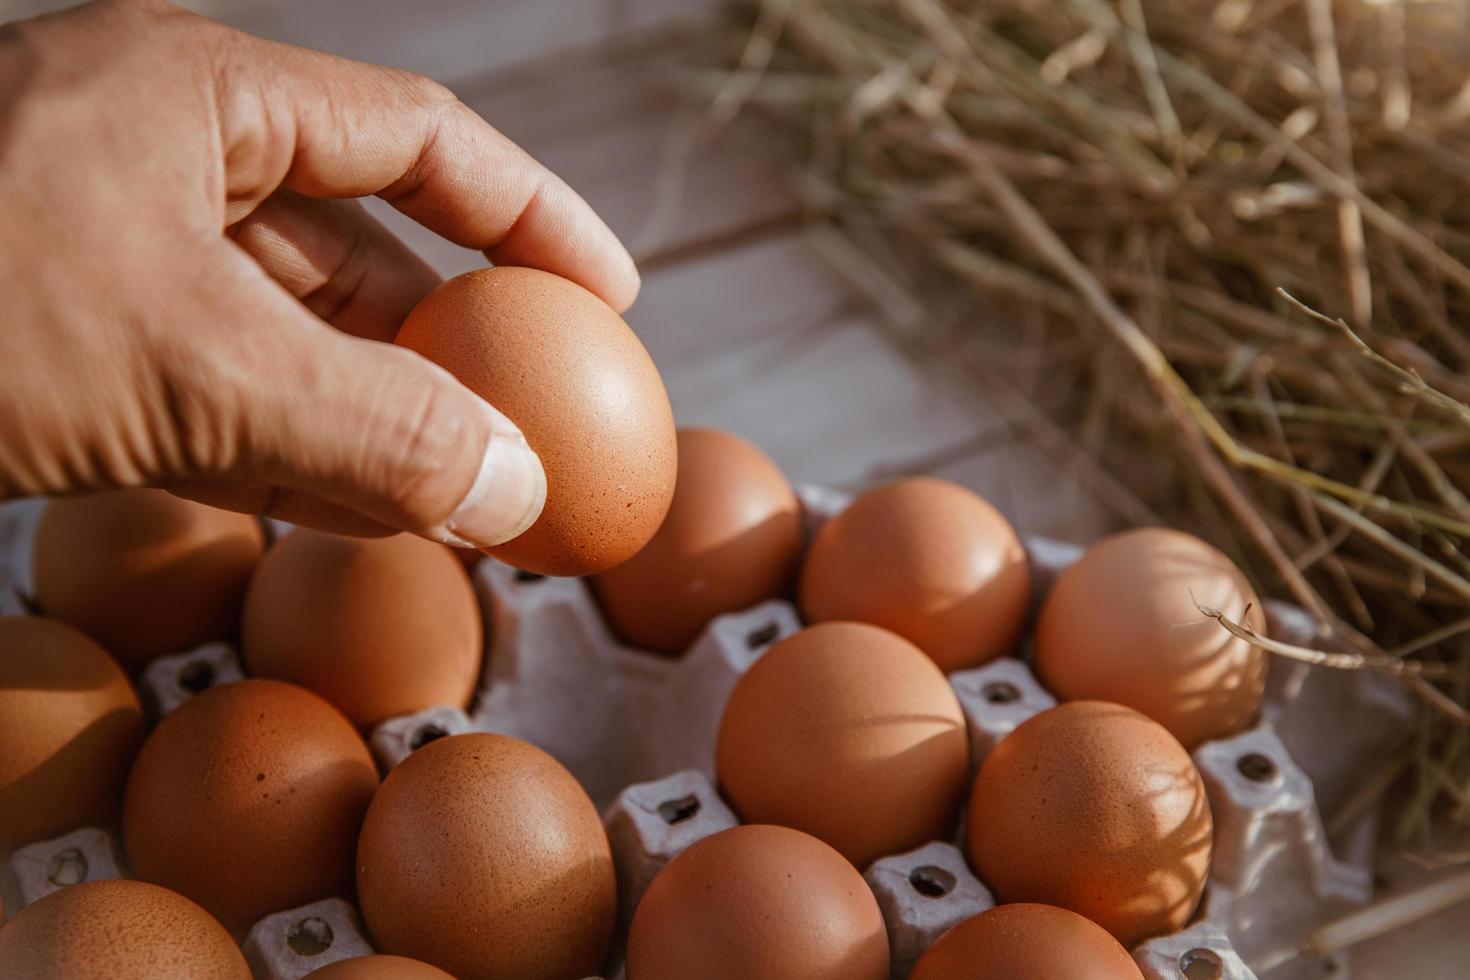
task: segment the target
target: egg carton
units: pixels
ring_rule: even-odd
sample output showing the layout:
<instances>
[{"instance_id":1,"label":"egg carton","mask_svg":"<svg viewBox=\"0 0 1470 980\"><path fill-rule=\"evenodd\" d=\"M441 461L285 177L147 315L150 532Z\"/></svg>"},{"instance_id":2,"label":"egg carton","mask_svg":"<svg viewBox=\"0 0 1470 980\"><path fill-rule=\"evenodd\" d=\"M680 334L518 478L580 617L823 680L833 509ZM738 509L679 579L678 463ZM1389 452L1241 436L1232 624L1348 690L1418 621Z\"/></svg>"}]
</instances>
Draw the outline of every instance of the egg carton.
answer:
<instances>
[{"instance_id":1,"label":"egg carton","mask_svg":"<svg viewBox=\"0 0 1470 980\"><path fill-rule=\"evenodd\" d=\"M27 905L67 886L84 882L122 878L121 850L112 834L96 827L83 827L52 839L22 846L11 853L0 871L0 904L7 920Z\"/></svg>"},{"instance_id":2,"label":"egg carton","mask_svg":"<svg viewBox=\"0 0 1470 980\"><path fill-rule=\"evenodd\" d=\"M713 784L715 736L725 701L741 675L769 646L801 628L797 611L782 599L716 618L682 657L669 658L627 648L610 633L584 581L527 574L487 558L472 572L490 637L484 677L470 710L442 706L384 722L369 737L384 772L431 739L470 730L501 732L539 744L566 765L605 812L626 917L659 868L690 843L735 823ZM1324 794L1333 807L1347 799L1367 760L1392 755L1412 730L1414 704L1397 684L1382 677L1275 660L1258 728L1196 751L1215 815L1216 841L1209 883L1198 920L1183 932L1147 942L1134 953L1148 977L1250 977L1249 963L1268 980L1322 977L1324 965L1294 958L1307 930L1368 897L1374 817L1370 808L1346 834L1328 842L1319 813ZM951 840L877 861L866 873L888 925L898 978L948 926L988 906L991 898ZM974 766L1020 722L1056 703L1020 658L1005 658L949 676L967 720ZM211 645L156 662L141 683L156 718L201 689L198 677L207 664L217 684L242 676L232 651ZM315 915L292 909L261 921L252 965L262 977L299 977L303 954L279 937ZM1083 547L1042 537L1025 542L1038 603L1057 575L1081 555ZM1293 642L1313 642L1310 619L1289 604L1266 603L1271 633ZM805 518L811 530L846 504L846 495L818 488L801 488ZM24 583L29 552L0 535L0 583ZM345 939L339 950L368 950L356 918L317 917ZM0 532L36 520L35 507L16 521L0 507ZM1345 955L1329 964L1336 980L1349 978ZM32 846L49 856L62 846L60 840ZM620 976L615 960L605 976Z\"/></svg>"}]
</instances>

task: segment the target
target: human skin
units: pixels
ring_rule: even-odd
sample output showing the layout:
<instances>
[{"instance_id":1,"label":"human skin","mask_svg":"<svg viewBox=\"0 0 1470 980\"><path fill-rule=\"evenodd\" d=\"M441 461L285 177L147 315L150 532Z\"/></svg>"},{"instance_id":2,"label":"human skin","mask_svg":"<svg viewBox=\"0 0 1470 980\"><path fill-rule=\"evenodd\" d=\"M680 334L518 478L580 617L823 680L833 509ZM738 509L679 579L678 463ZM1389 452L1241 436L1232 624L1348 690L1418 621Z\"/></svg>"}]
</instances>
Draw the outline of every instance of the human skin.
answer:
<instances>
[{"instance_id":1,"label":"human skin","mask_svg":"<svg viewBox=\"0 0 1470 980\"><path fill-rule=\"evenodd\" d=\"M0 497L78 492L112 486L156 486L217 506L347 533L372 534L399 528L459 546L490 546L512 538L535 520L545 499L545 473L513 423L442 369L390 340L409 309L439 282L436 274L351 198L376 195L435 232L500 264L535 266L577 281L621 311L635 300L640 281L626 250L581 198L437 83L423 77L256 38L155 0L108 0L0 28Z\"/></svg>"}]
</instances>

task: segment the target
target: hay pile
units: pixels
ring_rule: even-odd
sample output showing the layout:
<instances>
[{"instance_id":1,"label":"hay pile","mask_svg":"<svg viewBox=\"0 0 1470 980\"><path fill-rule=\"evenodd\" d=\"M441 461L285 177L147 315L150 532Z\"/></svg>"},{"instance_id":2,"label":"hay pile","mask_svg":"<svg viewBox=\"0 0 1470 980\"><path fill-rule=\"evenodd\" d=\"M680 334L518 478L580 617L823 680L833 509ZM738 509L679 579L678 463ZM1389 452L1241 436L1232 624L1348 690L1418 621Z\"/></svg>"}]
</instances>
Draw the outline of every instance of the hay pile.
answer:
<instances>
[{"instance_id":1,"label":"hay pile","mask_svg":"<svg viewBox=\"0 0 1470 980\"><path fill-rule=\"evenodd\" d=\"M1128 517L1190 526L1232 553L1270 593L1299 602L1337 636L1335 666L1396 672L1426 704L1420 736L1401 762L1414 773L1397 836L1427 854L1433 813L1470 824L1470 296L1470 51L1463 0L1112 0L763 0L751 10L737 62L715 105L725 114L750 101L794 121L808 138L802 186L814 212L842 229L857 279L874 284L912 343L970 368L980 385L1013 385L1109 476L1096 481ZM953 304L934 273L969 284L991 312ZM1278 653L1312 659L1313 651L1283 647ZM1393 773L1364 775L1380 789Z\"/></svg>"}]
</instances>

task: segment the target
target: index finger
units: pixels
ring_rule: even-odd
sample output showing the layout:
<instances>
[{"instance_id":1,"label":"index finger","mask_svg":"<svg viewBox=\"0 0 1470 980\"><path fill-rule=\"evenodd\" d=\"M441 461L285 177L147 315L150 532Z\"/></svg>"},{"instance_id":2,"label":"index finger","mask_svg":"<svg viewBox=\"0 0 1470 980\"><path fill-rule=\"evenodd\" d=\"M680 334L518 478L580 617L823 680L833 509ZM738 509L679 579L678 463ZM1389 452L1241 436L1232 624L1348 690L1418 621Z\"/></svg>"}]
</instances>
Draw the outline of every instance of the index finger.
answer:
<instances>
[{"instance_id":1,"label":"index finger","mask_svg":"<svg viewBox=\"0 0 1470 980\"><path fill-rule=\"evenodd\" d=\"M378 196L423 225L462 246L482 250L494 263L533 266L580 283L620 311L633 304L640 280L627 250L587 203L564 182L457 99L446 87L421 76L252 37L224 48L216 95L230 200L262 199L279 185L313 197Z\"/></svg>"}]
</instances>

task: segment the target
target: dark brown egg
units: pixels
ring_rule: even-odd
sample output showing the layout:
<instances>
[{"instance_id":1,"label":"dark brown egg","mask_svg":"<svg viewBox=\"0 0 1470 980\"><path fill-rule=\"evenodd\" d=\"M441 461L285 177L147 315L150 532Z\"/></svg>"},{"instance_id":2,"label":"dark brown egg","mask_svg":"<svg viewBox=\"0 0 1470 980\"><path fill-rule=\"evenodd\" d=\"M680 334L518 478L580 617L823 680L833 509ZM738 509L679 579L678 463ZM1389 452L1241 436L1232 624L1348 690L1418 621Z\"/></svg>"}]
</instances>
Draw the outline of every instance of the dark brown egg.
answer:
<instances>
[{"instance_id":1,"label":"dark brown egg","mask_svg":"<svg viewBox=\"0 0 1470 980\"><path fill-rule=\"evenodd\" d=\"M115 827L127 772L142 739L144 726L139 702L123 670L95 642L73 628L54 620L27 616L0 616L0 856L26 843L48 839L85 825Z\"/></svg>"},{"instance_id":2,"label":"dark brown egg","mask_svg":"<svg viewBox=\"0 0 1470 980\"><path fill-rule=\"evenodd\" d=\"M128 781L124 803L124 844L137 877L172 888L194 900L240 935L263 916L332 895L351 896L354 847L363 815L379 781L367 746L345 717L320 697L300 687L273 680L249 679L212 688L190 699L163 720L145 742Z\"/></svg>"},{"instance_id":3,"label":"dark brown egg","mask_svg":"<svg viewBox=\"0 0 1470 980\"><path fill-rule=\"evenodd\" d=\"M358 846L358 896L364 919L379 949L429 962L459 977L493 980L574 980L599 972L611 938L616 914L616 887L609 845L598 812L577 781L549 755L530 744L505 736L476 733L441 738L417 750L389 774L369 809Z\"/></svg>"},{"instance_id":4,"label":"dark brown egg","mask_svg":"<svg viewBox=\"0 0 1470 980\"><path fill-rule=\"evenodd\" d=\"M243 653L249 673L296 683L325 697L358 726L370 726L389 718L437 705L465 706L474 690L481 662L482 630L477 598L462 565L445 546L405 533L383 538L350 538L298 528L272 547L258 565L246 597L242 628Z\"/></svg>"},{"instance_id":5,"label":"dark brown egg","mask_svg":"<svg viewBox=\"0 0 1470 980\"><path fill-rule=\"evenodd\" d=\"M1008 652L1016 645L1025 621L1030 593L1029 571L1024 550L1009 522L984 499L956 484L930 478L911 478L890 483L862 494L820 529L801 571L800 604L808 622L852 620L883 626L919 646L946 672L972 667Z\"/></svg>"},{"instance_id":6,"label":"dark brown egg","mask_svg":"<svg viewBox=\"0 0 1470 980\"><path fill-rule=\"evenodd\" d=\"M243 593L265 541L257 519L188 501L159 490L127 489L53 500L45 507L36 534L32 561L35 597L43 612L87 632L133 673L155 656L182 651L207 641L229 639L236 627Z\"/></svg>"},{"instance_id":7,"label":"dark brown egg","mask_svg":"<svg viewBox=\"0 0 1470 980\"><path fill-rule=\"evenodd\" d=\"M1107 931L1074 912L1048 905L1021 903L998 906L963 921L945 932L917 963L908 980L1136 980L1143 980L1141 972L1126 950Z\"/></svg>"},{"instance_id":8,"label":"dark brown egg","mask_svg":"<svg viewBox=\"0 0 1470 980\"><path fill-rule=\"evenodd\" d=\"M0 975L9 980L250 980L251 973L240 950L226 930L203 909L173 891L139 881L111 880L79 883L56 891L21 910L0 932Z\"/></svg>"},{"instance_id":9,"label":"dark brown egg","mask_svg":"<svg viewBox=\"0 0 1470 980\"><path fill-rule=\"evenodd\" d=\"M1188 753L1165 728L1130 708L1102 702L1077 701L1046 710L1020 725L993 749L976 776L970 799L966 839L971 864L1001 902L1041 902L1075 911L1099 924L1129 949L1145 939L1179 930L1189 919L1200 899L1209 865L1212 841L1211 813L1203 782Z\"/></svg>"},{"instance_id":10,"label":"dark brown egg","mask_svg":"<svg viewBox=\"0 0 1470 980\"><path fill-rule=\"evenodd\" d=\"M528 268L502 267L468 272L441 285L417 305L402 326L395 341L439 363L512 420L541 459L547 480L547 499L541 515L528 531L488 552L495 557L529 571L554 575L582 575L602 571L631 558L655 533L672 499L676 468L675 430L667 395L652 359L619 315L588 290L552 274Z\"/></svg>"},{"instance_id":11,"label":"dark brown egg","mask_svg":"<svg viewBox=\"0 0 1470 980\"><path fill-rule=\"evenodd\" d=\"M779 824L809 833L833 846L860 869L884 855L902 852L946 834L963 797L968 779L968 737L961 708L943 673L917 647L893 633L864 623L831 623L810 627L772 646L739 680L724 710L717 739L716 766L720 784L734 810L747 822Z\"/></svg>"},{"instance_id":12,"label":"dark brown egg","mask_svg":"<svg viewBox=\"0 0 1470 980\"><path fill-rule=\"evenodd\" d=\"M711 429L681 429L678 434L678 474L673 501L665 520L651 541L630 560L593 578L595 592L614 631L629 644L648 650L675 655L687 647L713 617L752 606L782 593L792 578L802 545L800 505L788 482L773 462L755 446L731 434Z\"/></svg>"},{"instance_id":13,"label":"dark brown egg","mask_svg":"<svg viewBox=\"0 0 1470 980\"><path fill-rule=\"evenodd\" d=\"M627 951L627 980L888 980L890 965L886 927L874 896L858 872L837 851L808 835L785 827L748 825L723 831L692 844L660 870L638 905L630 929Z\"/></svg>"},{"instance_id":14,"label":"dark brown egg","mask_svg":"<svg viewBox=\"0 0 1470 980\"><path fill-rule=\"evenodd\" d=\"M420 961L398 956L380 954L345 959L317 970L306 976L306 980L455 980L451 975L435 967Z\"/></svg>"},{"instance_id":15,"label":"dark brown egg","mask_svg":"<svg viewBox=\"0 0 1470 980\"><path fill-rule=\"evenodd\" d=\"M1090 547L1081 559L1060 576L1041 609L1035 639L1035 661L1039 678L1057 698L1106 700L1132 707L1161 723L1190 750L1204 741L1236 734L1253 720L1264 690L1268 663L1264 651L1229 633L1199 610L1202 604L1261 631L1264 624L1259 601L1244 576L1228 557L1196 537L1165 528L1142 528L1109 536Z\"/></svg>"}]
</instances>

